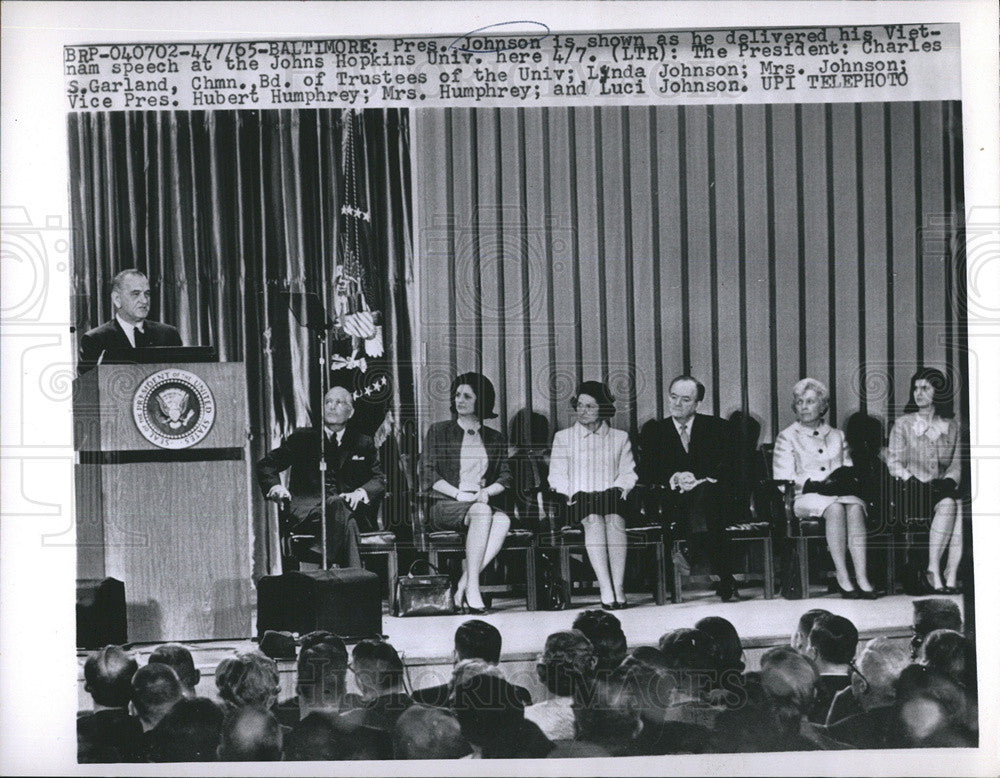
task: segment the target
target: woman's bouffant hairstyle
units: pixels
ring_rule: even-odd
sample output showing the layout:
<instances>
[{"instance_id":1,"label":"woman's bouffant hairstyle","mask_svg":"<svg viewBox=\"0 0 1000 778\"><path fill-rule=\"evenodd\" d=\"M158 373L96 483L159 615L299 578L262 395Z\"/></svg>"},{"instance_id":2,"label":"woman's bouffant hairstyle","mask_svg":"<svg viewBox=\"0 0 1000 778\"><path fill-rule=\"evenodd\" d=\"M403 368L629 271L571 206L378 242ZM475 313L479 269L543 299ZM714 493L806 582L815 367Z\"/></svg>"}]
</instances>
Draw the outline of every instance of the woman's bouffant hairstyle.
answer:
<instances>
[{"instance_id":1,"label":"woman's bouffant hairstyle","mask_svg":"<svg viewBox=\"0 0 1000 778\"><path fill-rule=\"evenodd\" d=\"M277 699L279 688L279 676L276 662L256 651L247 651L222 660L216 670L215 676L220 698L224 701L237 707L252 706L269 709Z\"/></svg>"},{"instance_id":2,"label":"woman's bouffant hairstyle","mask_svg":"<svg viewBox=\"0 0 1000 778\"><path fill-rule=\"evenodd\" d=\"M807 391L811 390L815 392L823 406L823 410L821 416L826 414L829 407L829 390L824 384L816 379L810 377L806 377L797 382L792 388L792 393L793 397L792 408L793 412L796 412L795 401Z\"/></svg>"},{"instance_id":3,"label":"woman's bouffant hairstyle","mask_svg":"<svg viewBox=\"0 0 1000 778\"><path fill-rule=\"evenodd\" d=\"M615 415L615 398L604 383L597 381L583 381L577 387L571 401L572 408L576 410L579 397L584 394L594 398L599 407L599 419L610 419Z\"/></svg>"},{"instance_id":4,"label":"woman's bouffant hairstyle","mask_svg":"<svg viewBox=\"0 0 1000 778\"><path fill-rule=\"evenodd\" d=\"M952 418L954 414L954 385L942 371L932 368L922 367L916 371L910 379L908 401L904 409L904 413L915 413L918 409L914 399L914 391L915 383L919 380L925 380L934 388L933 404L936 415L942 418Z\"/></svg>"},{"instance_id":5,"label":"woman's bouffant hairstyle","mask_svg":"<svg viewBox=\"0 0 1000 778\"><path fill-rule=\"evenodd\" d=\"M452 381L450 392L450 409L453 416L458 416L455 404L455 395L460 385L466 385L471 388L476 397L474 414L481 420L498 418L494 408L496 396L494 387L490 380L480 373L471 371L459 375Z\"/></svg>"}]
</instances>

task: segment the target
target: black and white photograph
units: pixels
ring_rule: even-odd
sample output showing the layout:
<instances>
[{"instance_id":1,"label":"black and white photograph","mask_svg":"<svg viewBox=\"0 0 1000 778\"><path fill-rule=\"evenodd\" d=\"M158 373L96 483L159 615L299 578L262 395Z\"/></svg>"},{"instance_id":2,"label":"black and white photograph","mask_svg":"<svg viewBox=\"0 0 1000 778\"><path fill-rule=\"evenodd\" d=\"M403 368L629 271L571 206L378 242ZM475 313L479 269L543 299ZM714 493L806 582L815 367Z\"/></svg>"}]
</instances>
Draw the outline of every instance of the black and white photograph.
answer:
<instances>
[{"instance_id":1,"label":"black and white photograph","mask_svg":"<svg viewBox=\"0 0 1000 778\"><path fill-rule=\"evenodd\" d=\"M50 68L43 105L47 162L28 166L30 133L5 116L4 164L18 152L3 210L4 538L3 604L61 669L52 705L10 675L32 656L0 628L2 693L36 721L60 719L50 773L125 774L133 770L274 774L263 762L297 762L293 774L413 771L429 774L855 773L988 775L996 771L997 624L991 563L997 544L995 379L997 194L996 107L967 66L998 18L985 4L885 4L810 14L804 5L624 3L614 25L587 4L315 4L277 25L221 19L250 10L279 15L290 3L190 4L201 25L154 26L187 5L65 4L75 21L42 36ZM7 75L27 55L33 27L59 4L4 5L17 25L5 35L4 90L22 110L31 91ZM28 738L11 736L10 770L32 771L48 738L36 725ZM30 608L30 576L51 576ZM114 11L150 27L115 25ZM48 194L40 207L26 181Z\"/></svg>"}]
</instances>

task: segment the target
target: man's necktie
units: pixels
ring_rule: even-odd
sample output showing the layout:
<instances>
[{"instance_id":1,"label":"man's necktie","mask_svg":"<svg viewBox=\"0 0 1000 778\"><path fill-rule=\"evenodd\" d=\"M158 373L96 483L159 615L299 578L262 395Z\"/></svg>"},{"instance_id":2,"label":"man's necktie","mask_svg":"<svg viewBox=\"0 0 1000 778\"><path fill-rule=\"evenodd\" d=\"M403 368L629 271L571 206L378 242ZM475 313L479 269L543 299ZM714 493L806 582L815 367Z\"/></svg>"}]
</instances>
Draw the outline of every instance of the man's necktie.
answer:
<instances>
[{"instance_id":1,"label":"man's necktie","mask_svg":"<svg viewBox=\"0 0 1000 778\"><path fill-rule=\"evenodd\" d=\"M134 339L136 348L147 347L149 343L146 333L142 329L136 328L134 330Z\"/></svg>"},{"instance_id":2,"label":"man's necktie","mask_svg":"<svg viewBox=\"0 0 1000 778\"><path fill-rule=\"evenodd\" d=\"M690 438L687 425L682 425L680 429L680 439L685 451L689 453L689 448Z\"/></svg>"}]
</instances>

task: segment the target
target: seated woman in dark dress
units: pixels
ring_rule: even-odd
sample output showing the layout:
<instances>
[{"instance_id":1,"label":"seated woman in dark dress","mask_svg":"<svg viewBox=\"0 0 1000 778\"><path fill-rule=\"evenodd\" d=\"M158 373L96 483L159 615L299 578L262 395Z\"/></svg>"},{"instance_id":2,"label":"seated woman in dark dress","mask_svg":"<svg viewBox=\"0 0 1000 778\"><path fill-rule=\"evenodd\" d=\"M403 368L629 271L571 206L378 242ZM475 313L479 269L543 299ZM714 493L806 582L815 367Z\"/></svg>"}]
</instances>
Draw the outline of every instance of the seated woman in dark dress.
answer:
<instances>
[{"instance_id":1,"label":"seated woman in dark dress","mask_svg":"<svg viewBox=\"0 0 1000 778\"><path fill-rule=\"evenodd\" d=\"M428 430L422 458L422 488L434 496L428 513L432 529L466 532L466 557L463 563L463 573L456 587L455 602L460 607L467 606L469 613L484 613L485 608L480 591L479 574L499 552L510 527L510 518L498 507L501 493L510 487L512 481L507 456L507 443L502 433L484 425L483 420L496 418L494 411L495 391L491 382L481 374L470 372L456 376L451 388L453 420L434 423Z\"/></svg>"}]
</instances>

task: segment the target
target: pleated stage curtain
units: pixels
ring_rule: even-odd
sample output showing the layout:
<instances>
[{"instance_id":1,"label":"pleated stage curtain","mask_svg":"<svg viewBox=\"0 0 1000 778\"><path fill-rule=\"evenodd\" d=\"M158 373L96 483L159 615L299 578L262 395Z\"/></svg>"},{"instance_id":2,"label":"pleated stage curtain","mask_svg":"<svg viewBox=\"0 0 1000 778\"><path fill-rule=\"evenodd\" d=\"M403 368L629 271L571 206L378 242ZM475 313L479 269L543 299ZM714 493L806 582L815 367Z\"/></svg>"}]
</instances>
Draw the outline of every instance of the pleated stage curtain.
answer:
<instances>
[{"instance_id":1,"label":"pleated stage curtain","mask_svg":"<svg viewBox=\"0 0 1000 778\"><path fill-rule=\"evenodd\" d=\"M315 292L327 298L344 241L344 168L355 165L357 177L365 182L370 235L363 260L375 298L367 301L385 316L386 366L410 360L406 285L412 281L409 121L406 111L289 110L285 111L195 111L70 114L69 125L74 320L78 333L111 319L110 280L123 268L137 267L149 276L153 295L151 318L177 325L186 344L216 345L221 361L245 361L252 432L251 458L255 460L293 427L309 425L319 390L318 343L295 322L281 291ZM258 491L254 489L255 575L275 569L275 537ZM392 397L399 418L399 403L412 404L412 381L400 380L398 368L383 368L394 380L379 401ZM356 133L352 160L346 160L346 132ZM403 386L402 396L390 389Z\"/></svg>"}]
</instances>

